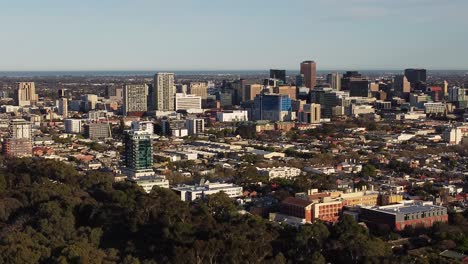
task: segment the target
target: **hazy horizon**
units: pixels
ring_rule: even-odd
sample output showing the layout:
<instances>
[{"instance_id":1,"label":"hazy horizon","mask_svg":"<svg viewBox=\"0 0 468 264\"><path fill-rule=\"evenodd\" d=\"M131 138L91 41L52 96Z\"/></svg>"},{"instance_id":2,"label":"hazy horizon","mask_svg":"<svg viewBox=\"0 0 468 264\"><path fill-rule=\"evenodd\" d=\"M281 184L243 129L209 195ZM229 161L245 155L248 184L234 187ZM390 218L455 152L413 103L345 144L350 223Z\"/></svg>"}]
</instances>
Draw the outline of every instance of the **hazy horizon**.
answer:
<instances>
[{"instance_id":1,"label":"hazy horizon","mask_svg":"<svg viewBox=\"0 0 468 264\"><path fill-rule=\"evenodd\" d=\"M7 26L2 31L0 71L150 71L154 69L166 69L173 71L215 70L228 71L247 69L298 69L300 61L315 60L319 70L336 69L365 70L378 70L416 68L451 70L468 69L468 35L466 31L468 20L464 19L464 14L468 7L468 0L301 0L281 1L277 0L237 1L182 0L164 1L134 0L70 1L48 0L41 1L18 0L0 4L0 23Z\"/></svg>"}]
</instances>

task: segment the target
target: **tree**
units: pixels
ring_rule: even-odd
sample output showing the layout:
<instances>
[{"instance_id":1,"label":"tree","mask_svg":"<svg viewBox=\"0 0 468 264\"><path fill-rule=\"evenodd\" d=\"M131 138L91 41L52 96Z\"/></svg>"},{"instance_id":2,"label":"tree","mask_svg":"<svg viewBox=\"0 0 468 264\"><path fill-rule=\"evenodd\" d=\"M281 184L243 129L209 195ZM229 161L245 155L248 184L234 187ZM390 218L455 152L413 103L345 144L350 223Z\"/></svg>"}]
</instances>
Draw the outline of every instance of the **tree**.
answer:
<instances>
[{"instance_id":1,"label":"tree","mask_svg":"<svg viewBox=\"0 0 468 264\"><path fill-rule=\"evenodd\" d=\"M376 167L370 164L366 164L362 169L361 174L364 177L375 177L377 174Z\"/></svg>"}]
</instances>

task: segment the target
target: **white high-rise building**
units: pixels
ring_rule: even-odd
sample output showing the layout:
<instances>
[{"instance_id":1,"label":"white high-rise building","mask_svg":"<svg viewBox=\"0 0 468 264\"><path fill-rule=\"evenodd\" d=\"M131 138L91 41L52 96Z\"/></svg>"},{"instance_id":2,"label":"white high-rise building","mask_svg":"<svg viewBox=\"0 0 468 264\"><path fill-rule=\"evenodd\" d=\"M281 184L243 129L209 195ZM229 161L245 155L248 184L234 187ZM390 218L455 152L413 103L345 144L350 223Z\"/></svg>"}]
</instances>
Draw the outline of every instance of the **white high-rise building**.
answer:
<instances>
[{"instance_id":1,"label":"white high-rise building","mask_svg":"<svg viewBox=\"0 0 468 264\"><path fill-rule=\"evenodd\" d=\"M153 110L160 111L175 111L175 92L174 77L174 73L157 73L154 78L154 85L152 94L151 103Z\"/></svg>"},{"instance_id":2,"label":"white high-rise building","mask_svg":"<svg viewBox=\"0 0 468 264\"><path fill-rule=\"evenodd\" d=\"M128 115L130 113L136 113L147 112L148 85L144 84L138 84L134 85L125 85L123 91L124 107L123 109L124 115Z\"/></svg>"},{"instance_id":3,"label":"white high-rise building","mask_svg":"<svg viewBox=\"0 0 468 264\"><path fill-rule=\"evenodd\" d=\"M11 120L9 127L9 134L10 138L19 139L31 139L32 137L32 126L31 122L21 119L13 119L15 120Z\"/></svg>"}]
</instances>

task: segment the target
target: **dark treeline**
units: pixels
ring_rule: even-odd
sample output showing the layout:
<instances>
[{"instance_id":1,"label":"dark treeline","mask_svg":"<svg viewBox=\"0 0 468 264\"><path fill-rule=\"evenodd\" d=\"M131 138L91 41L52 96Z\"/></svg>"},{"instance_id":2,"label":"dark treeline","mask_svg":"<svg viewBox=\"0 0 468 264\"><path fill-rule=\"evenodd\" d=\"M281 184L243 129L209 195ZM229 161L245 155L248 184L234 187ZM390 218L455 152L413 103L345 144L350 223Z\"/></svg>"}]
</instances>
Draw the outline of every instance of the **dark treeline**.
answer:
<instances>
[{"instance_id":1,"label":"dark treeline","mask_svg":"<svg viewBox=\"0 0 468 264\"><path fill-rule=\"evenodd\" d=\"M56 161L37 159L14 159L5 161L0 176L0 263L328 263L406 263L410 259L393 255L389 246L381 240L370 235L365 227L346 217L332 227L319 223L306 225L298 229L273 223L255 216L238 213L238 208L223 192L192 204L182 202L176 194L166 189L155 189L148 195L139 187L127 182L114 183L111 175L99 172L79 173L72 166Z\"/></svg>"}]
</instances>

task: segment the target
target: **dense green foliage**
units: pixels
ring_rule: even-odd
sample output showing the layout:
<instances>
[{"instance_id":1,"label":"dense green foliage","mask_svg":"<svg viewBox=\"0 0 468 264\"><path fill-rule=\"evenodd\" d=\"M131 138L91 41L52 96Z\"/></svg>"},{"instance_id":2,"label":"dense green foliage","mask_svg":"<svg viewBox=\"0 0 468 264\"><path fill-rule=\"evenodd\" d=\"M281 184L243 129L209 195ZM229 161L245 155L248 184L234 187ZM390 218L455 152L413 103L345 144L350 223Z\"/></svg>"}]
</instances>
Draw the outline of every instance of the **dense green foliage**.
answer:
<instances>
[{"instance_id":1,"label":"dense green foliage","mask_svg":"<svg viewBox=\"0 0 468 264\"><path fill-rule=\"evenodd\" d=\"M278 225L255 216L239 214L237 206L223 193L210 196L202 201L190 204L181 201L175 193L166 189L155 189L148 195L139 187L127 182L114 183L111 175L98 172L82 174L69 165L55 161L36 159L16 159L6 161L0 175L0 263L324 263L328 262L339 263L398 263L403 260L393 257L389 246L383 241L368 234L368 230L347 216L334 226L317 223L299 228Z\"/></svg>"}]
</instances>

